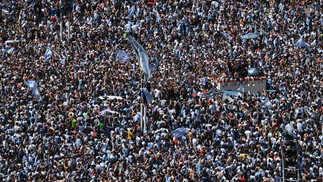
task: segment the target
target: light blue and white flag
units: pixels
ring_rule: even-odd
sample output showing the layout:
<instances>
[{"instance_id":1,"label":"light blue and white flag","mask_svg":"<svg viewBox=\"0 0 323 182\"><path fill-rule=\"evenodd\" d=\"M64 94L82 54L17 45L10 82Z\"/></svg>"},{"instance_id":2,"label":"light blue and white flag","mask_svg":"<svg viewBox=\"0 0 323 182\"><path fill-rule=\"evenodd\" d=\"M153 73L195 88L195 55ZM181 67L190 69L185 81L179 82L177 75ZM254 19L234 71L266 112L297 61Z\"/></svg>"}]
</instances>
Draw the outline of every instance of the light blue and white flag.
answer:
<instances>
[{"instance_id":1,"label":"light blue and white flag","mask_svg":"<svg viewBox=\"0 0 323 182\"><path fill-rule=\"evenodd\" d=\"M244 92L245 90L244 86L242 85L236 90Z\"/></svg>"},{"instance_id":2,"label":"light blue and white flag","mask_svg":"<svg viewBox=\"0 0 323 182\"><path fill-rule=\"evenodd\" d=\"M187 129L185 127L182 127L178 128L174 130L171 132L174 137L178 139L181 138L181 137L186 135L187 133Z\"/></svg>"},{"instance_id":3,"label":"light blue and white flag","mask_svg":"<svg viewBox=\"0 0 323 182\"><path fill-rule=\"evenodd\" d=\"M274 93L277 91L275 90L265 90L265 92Z\"/></svg>"},{"instance_id":4,"label":"light blue and white flag","mask_svg":"<svg viewBox=\"0 0 323 182\"><path fill-rule=\"evenodd\" d=\"M39 91L37 87L36 87L35 91L33 93L35 97L38 101L41 101L42 99Z\"/></svg>"},{"instance_id":5,"label":"light blue and white flag","mask_svg":"<svg viewBox=\"0 0 323 182\"><path fill-rule=\"evenodd\" d=\"M36 82L35 80L27 80L27 83L28 87L32 92L32 93L37 100L40 101L42 100L40 93L37 87Z\"/></svg>"},{"instance_id":6,"label":"light blue and white flag","mask_svg":"<svg viewBox=\"0 0 323 182\"><path fill-rule=\"evenodd\" d=\"M127 38L128 42L129 40L131 44L132 43L135 48L136 48L138 52L142 52L146 53L146 50L140 45L138 41L135 40L132 36L128 36Z\"/></svg>"},{"instance_id":7,"label":"light blue and white flag","mask_svg":"<svg viewBox=\"0 0 323 182\"><path fill-rule=\"evenodd\" d=\"M159 15L158 10L156 10L156 22L159 23L161 19L160 14Z\"/></svg>"},{"instance_id":8,"label":"light blue and white flag","mask_svg":"<svg viewBox=\"0 0 323 182\"><path fill-rule=\"evenodd\" d=\"M153 98L153 97L150 92L149 92L147 88L142 88L142 96L144 100L145 103L148 104L152 102Z\"/></svg>"},{"instance_id":9,"label":"light blue and white flag","mask_svg":"<svg viewBox=\"0 0 323 182\"><path fill-rule=\"evenodd\" d=\"M267 97L263 95L262 95L258 98L262 99L260 100L263 101L267 99Z\"/></svg>"},{"instance_id":10,"label":"light blue and white flag","mask_svg":"<svg viewBox=\"0 0 323 182\"><path fill-rule=\"evenodd\" d=\"M148 78L148 80L151 76L151 72L149 64L149 59L147 54L143 52L139 52L139 63L142 70L146 75Z\"/></svg>"},{"instance_id":11,"label":"light blue and white flag","mask_svg":"<svg viewBox=\"0 0 323 182\"><path fill-rule=\"evenodd\" d=\"M303 36L301 36L299 40L294 44L295 46L305 48L305 49L310 50L312 49L309 44L305 42Z\"/></svg>"},{"instance_id":12,"label":"light blue and white flag","mask_svg":"<svg viewBox=\"0 0 323 182\"><path fill-rule=\"evenodd\" d=\"M149 64L149 59L147 54L145 50L132 36L129 36L125 39L128 40L130 42L134 50L139 61L139 63L141 70L145 73L148 78L149 79L151 75L151 70Z\"/></svg>"},{"instance_id":13,"label":"light blue and white flag","mask_svg":"<svg viewBox=\"0 0 323 182\"><path fill-rule=\"evenodd\" d=\"M133 5L129 11L129 15L125 18L130 19L131 19L135 11L135 5Z\"/></svg>"},{"instance_id":14,"label":"light blue and white flag","mask_svg":"<svg viewBox=\"0 0 323 182\"><path fill-rule=\"evenodd\" d=\"M15 48L13 47L8 50L7 51L8 54L12 54Z\"/></svg>"},{"instance_id":15,"label":"light blue and white flag","mask_svg":"<svg viewBox=\"0 0 323 182\"><path fill-rule=\"evenodd\" d=\"M201 175L201 160L200 158L196 166L196 173L199 175Z\"/></svg>"},{"instance_id":16,"label":"light blue and white flag","mask_svg":"<svg viewBox=\"0 0 323 182\"><path fill-rule=\"evenodd\" d=\"M52 56L52 52L51 48L47 48L45 54L45 61L48 62L49 62Z\"/></svg>"},{"instance_id":17,"label":"light blue and white flag","mask_svg":"<svg viewBox=\"0 0 323 182\"><path fill-rule=\"evenodd\" d=\"M65 56L62 54L61 62L60 63L64 65L66 61L66 56Z\"/></svg>"},{"instance_id":18,"label":"light blue and white flag","mask_svg":"<svg viewBox=\"0 0 323 182\"><path fill-rule=\"evenodd\" d=\"M233 102L234 101L229 95L225 94L223 94L222 99L223 102L227 100L230 102Z\"/></svg>"},{"instance_id":19,"label":"light blue and white flag","mask_svg":"<svg viewBox=\"0 0 323 182\"><path fill-rule=\"evenodd\" d=\"M240 37L243 39L255 39L259 37L257 34L253 33L248 33Z\"/></svg>"},{"instance_id":20,"label":"light blue and white flag","mask_svg":"<svg viewBox=\"0 0 323 182\"><path fill-rule=\"evenodd\" d=\"M36 165L40 163L40 162L38 158L38 156L37 154L34 160L33 167L34 167L38 166Z\"/></svg>"},{"instance_id":21,"label":"light blue and white flag","mask_svg":"<svg viewBox=\"0 0 323 182\"><path fill-rule=\"evenodd\" d=\"M128 62L130 60L130 56L127 52L120 50L117 52L116 59L119 60L120 60L124 62Z\"/></svg>"},{"instance_id":22,"label":"light blue and white flag","mask_svg":"<svg viewBox=\"0 0 323 182\"><path fill-rule=\"evenodd\" d=\"M266 110L270 109L272 107L272 103L270 102L268 97L266 97L266 99L262 102L260 103L260 107Z\"/></svg>"},{"instance_id":23,"label":"light blue and white flag","mask_svg":"<svg viewBox=\"0 0 323 182\"><path fill-rule=\"evenodd\" d=\"M90 25L94 24L93 23L93 19L92 18L88 18L87 20L87 24Z\"/></svg>"},{"instance_id":24,"label":"light blue and white flag","mask_svg":"<svg viewBox=\"0 0 323 182\"><path fill-rule=\"evenodd\" d=\"M35 89L36 85L36 81L32 80L29 80L28 79L27 84L29 88L29 89L33 91Z\"/></svg>"},{"instance_id":25,"label":"light blue and white flag","mask_svg":"<svg viewBox=\"0 0 323 182\"><path fill-rule=\"evenodd\" d=\"M291 124L287 124L285 127L285 129L288 133L290 135L295 139L297 138L297 136L294 132L294 129L292 125Z\"/></svg>"}]
</instances>

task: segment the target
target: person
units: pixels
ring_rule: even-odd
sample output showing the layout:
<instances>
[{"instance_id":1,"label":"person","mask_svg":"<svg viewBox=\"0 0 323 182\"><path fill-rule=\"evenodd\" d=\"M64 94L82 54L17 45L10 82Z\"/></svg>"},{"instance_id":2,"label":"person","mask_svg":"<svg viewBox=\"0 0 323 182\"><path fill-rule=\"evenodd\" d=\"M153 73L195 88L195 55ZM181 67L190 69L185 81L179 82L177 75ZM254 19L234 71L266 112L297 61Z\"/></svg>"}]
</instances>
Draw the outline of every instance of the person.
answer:
<instances>
[{"instance_id":1,"label":"person","mask_svg":"<svg viewBox=\"0 0 323 182\"><path fill-rule=\"evenodd\" d=\"M145 0L133 1L75 0L72 5L58 2L18 1L0 1L0 51L0 178L4 181L76 180L93 181L221 181L272 181L281 179L282 169L281 141L290 130L298 139L301 175L304 181L322 179L323 122L322 87L322 3L306 1L301 4L289 1L274 1L265 3L250 1L213 1L209 4L203 2L190 0L156 1L154 5L147 5ZM152 102L147 103L147 132L143 133L140 121L141 88L143 73L131 46L123 37L125 32L131 34L145 49L152 65L154 55L159 59L159 66L152 71L149 81L149 90L153 98ZM268 81L268 88L275 92L242 93L242 96L225 96L215 89L218 82L224 80L247 81L247 68L256 68ZM116 54L120 49L130 55L129 61L117 60ZM257 38L243 39L247 33L256 34ZM294 46L303 35L303 47ZM182 133L173 132L178 128L183 128ZM37 83L33 86L27 84L31 80ZM271 104L263 106L265 100Z\"/></svg>"}]
</instances>

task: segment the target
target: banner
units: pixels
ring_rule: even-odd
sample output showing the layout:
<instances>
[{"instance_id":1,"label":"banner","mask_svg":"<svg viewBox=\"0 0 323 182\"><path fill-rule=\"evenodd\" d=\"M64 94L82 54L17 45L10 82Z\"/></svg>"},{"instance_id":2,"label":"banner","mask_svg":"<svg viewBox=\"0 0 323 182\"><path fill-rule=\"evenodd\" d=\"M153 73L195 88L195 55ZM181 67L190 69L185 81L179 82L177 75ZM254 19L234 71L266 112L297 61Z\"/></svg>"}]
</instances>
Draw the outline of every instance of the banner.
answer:
<instances>
[{"instance_id":1,"label":"banner","mask_svg":"<svg viewBox=\"0 0 323 182\"><path fill-rule=\"evenodd\" d=\"M147 3L149 5L154 5L155 4L155 0L148 0Z\"/></svg>"},{"instance_id":2,"label":"banner","mask_svg":"<svg viewBox=\"0 0 323 182\"><path fill-rule=\"evenodd\" d=\"M185 127L182 127L178 128L174 130L171 132L175 138L179 139L181 137L187 134L187 129Z\"/></svg>"},{"instance_id":3,"label":"banner","mask_svg":"<svg viewBox=\"0 0 323 182\"><path fill-rule=\"evenodd\" d=\"M41 96L36 84L36 81L32 80L27 80L27 83L28 87L32 92L32 93L37 100L40 101L42 100Z\"/></svg>"}]
</instances>

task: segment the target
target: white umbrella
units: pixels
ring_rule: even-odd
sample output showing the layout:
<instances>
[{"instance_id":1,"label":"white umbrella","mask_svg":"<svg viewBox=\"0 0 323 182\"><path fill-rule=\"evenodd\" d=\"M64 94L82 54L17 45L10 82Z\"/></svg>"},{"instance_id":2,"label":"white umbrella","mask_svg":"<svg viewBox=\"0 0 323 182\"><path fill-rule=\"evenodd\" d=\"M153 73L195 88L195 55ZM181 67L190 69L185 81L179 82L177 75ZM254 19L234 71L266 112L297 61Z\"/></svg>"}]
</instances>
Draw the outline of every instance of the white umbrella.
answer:
<instances>
[{"instance_id":1,"label":"white umbrella","mask_svg":"<svg viewBox=\"0 0 323 182\"><path fill-rule=\"evenodd\" d=\"M208 123L209 124L204 125L207 127L212 127L212 125Z\"/></svg>"},{"instance_id":2,"label":"white umbrella","mask_svg":"<svg viewBox=\"0 0 323 182\"><path fill-rule=\"evenodd\" d=\"M100 99L103 100L106 98L108 100L112 100L117 99L118 100L122 100L123 98L119 96L114 96L110 95L108 96L99 96Z\"/></svg>"},{"instance_id":3,"label":"white umbrella","mask_svg":"<svg viewBox=\"0 0 323 182\"><path fill-rule=\"evenodd\" d=\"M110 100L117 99L118 100L122 100L123 98L119 96L107 96L107 99Z\"/></svg>"}]
</instances>

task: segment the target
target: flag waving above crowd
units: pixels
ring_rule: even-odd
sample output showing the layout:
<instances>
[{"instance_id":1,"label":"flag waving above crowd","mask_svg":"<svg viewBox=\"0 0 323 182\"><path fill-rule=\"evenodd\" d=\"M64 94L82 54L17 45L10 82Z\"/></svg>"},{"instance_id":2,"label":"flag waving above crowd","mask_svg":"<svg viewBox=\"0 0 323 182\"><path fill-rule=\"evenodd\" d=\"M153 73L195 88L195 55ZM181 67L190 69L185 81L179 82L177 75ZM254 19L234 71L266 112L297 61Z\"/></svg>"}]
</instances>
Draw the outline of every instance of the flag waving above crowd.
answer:
<instances>
[{"instance_id":1,"label":"flag waving above crowd","mask_svg":"<svg viewBox=\"0 0 323 182\"><path fill-rule=\"evenodd\" d=\"M32 92L32 93L37 100L40 101L42 100L40 93L37 87L36 81L34 80L28 80L27 83L28 87Z\"/></svg>"},{"instance_id":2,"label":"flag waving above crowd","mask_svg":"<svg viewBox=\"0 0 323 182\"><path fill-rule=\"evenodd\" d=\"M127 41L129 41L133 48L137 57L141 69L145 74L148 78L148 80L151 76L151 69L149 63L149 58L147 54L145 49L141 46L139 42L135 40L132 36L128 35L126 38Z\"/></svg>"},{"instance_id":3,"label":"flag waving above crowd","mask_svg":"<svg viewBox=\"0 0 323 182\"><path fill-rule=\"evenodd\" d=\"M52 57L53 52L52 52L51 48L47 48L45 54L45 61L48 62L49 62Z\"/></svg>"},{"instance_id":4,"label":"flag waving above crowd","mask_svg":"<svg viewBox=\"0 0 323 182\"><path fill-rule=\"evenodd\" d=\"M127 52L120 50L117 52L116 59L119 60L120 60L124 62L128 62L130 58L130 56Z\"/></svg>"}]
</instances>

